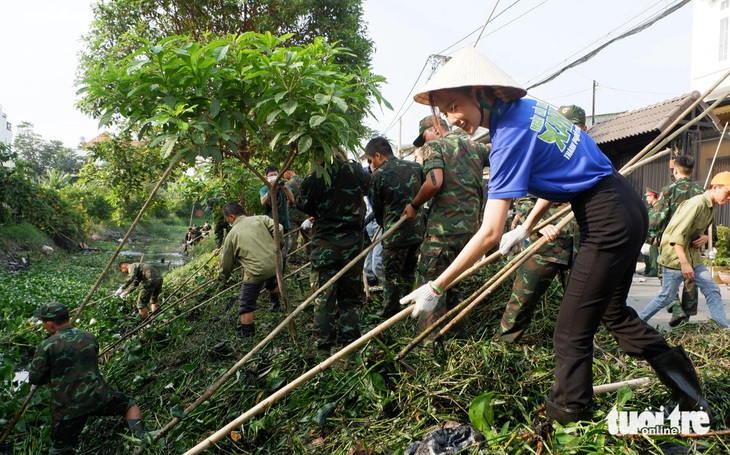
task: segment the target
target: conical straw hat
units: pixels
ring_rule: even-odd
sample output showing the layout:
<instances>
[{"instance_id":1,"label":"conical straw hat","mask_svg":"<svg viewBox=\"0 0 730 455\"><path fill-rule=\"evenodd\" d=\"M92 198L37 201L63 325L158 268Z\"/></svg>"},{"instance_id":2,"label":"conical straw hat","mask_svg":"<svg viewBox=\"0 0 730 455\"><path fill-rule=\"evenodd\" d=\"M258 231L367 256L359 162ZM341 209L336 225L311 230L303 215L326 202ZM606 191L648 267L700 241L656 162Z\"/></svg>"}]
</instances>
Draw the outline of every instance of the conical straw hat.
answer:
<instances>
[{"instance_id":1,"label":"conical straw hat","mask_svg":"<svg viewBox=\"0 0 730 455\"><path fill-rule=\"evenodd\" d=\"M414 97L415 101L421 104L430 105L429 98L429 92L444 89L473 86L487 86L492 88L495 96L503 101L508 102L524 97L527 93L518 83L484 55L469 45L461 50L436 73Z\"/></svg>"}]
</instances>

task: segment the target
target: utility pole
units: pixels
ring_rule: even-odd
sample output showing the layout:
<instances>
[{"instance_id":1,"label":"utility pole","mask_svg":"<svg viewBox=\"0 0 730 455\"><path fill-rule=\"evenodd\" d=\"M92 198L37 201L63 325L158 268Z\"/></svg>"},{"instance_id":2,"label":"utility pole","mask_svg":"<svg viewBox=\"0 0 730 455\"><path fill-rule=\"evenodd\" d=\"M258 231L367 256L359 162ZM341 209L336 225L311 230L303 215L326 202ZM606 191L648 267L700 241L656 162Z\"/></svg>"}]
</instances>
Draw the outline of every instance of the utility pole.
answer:
<instances>
[{"instance_id":1,"label":"utility pole","mask_svg":"<svg viewBox=\"0 0 730 455\"><path fill-rule=\"evenodd\" d=\"M591 126L595 125L595 104L596 92L597 84L595 80L593 80L592 95L592 111L591 122Z\"/></svg>"}]
</instances>

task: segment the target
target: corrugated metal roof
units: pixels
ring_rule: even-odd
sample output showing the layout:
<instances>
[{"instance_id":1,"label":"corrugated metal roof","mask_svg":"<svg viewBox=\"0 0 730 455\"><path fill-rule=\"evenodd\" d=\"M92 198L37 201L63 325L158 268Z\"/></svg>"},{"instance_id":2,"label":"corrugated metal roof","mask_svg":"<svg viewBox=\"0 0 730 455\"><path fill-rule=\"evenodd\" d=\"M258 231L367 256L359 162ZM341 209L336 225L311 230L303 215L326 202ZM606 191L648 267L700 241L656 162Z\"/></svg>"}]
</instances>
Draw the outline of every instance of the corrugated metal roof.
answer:
<instances>
[{"instance_id":1,"label":"corrugated metal roof","mask_svg":"<svg viewBox=\"0 0 730 455\"><path fill-rule=\"evenodd\" d=\"M668 127L693 103L702 96L697 90L693 92L646 107L624 113L604 122L598 123L589 130L589 134L597 144L604 144L649 133L660 133ZM709 106L703 101L695 108L701 111Z\"/></svg>"}]
</instances>

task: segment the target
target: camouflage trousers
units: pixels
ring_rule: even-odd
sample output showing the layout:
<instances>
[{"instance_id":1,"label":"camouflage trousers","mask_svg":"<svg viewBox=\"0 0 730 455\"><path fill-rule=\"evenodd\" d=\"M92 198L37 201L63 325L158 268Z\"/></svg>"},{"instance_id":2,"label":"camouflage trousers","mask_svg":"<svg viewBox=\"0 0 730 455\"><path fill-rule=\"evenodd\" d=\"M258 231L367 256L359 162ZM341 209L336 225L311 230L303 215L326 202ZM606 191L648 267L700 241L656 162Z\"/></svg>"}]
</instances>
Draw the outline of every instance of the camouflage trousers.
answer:
<instances>
[{"instance_id":1,"label":"camouflage trousers","mask_svg":"<svg viewBox=\"0 0 730 455\"><path fill-rule=\"evenodd\" d=\"M163 281L162 279L149 282L143 284L141 289L138 295L137 304L137 308L140 309L147 308L149 304L157 304L158 299L162 289Z\"/></svg>"},{"instance_id":2,"label":"camouflage trousers","mask_svg":"<svg viewBox=\"0 0 730 455\"><path fill-rule=\"evenodd\" d=\"M414 285L416 274L416 270L418 263L418 256L419 244L385 248L384 247L382 253L382 259L384 271L384 301L383 316L388 318L401 310L399 299L412 291Z\"/></svg>"},{"instance_id":3,"label":"camouflage trousers","mask_svg":"<svg viewBox=\"0 0 730 455\"><path fill-rule=\"evenodd\" d=\"M688 316L693 316L697 314L698 304L698 289L693 279L685 279L683 283L683 288L681 298L678 294L672 303L667 307L667 311L675 315L679 315L684 314ZM661 275L659 275L660 280L661 282Z\"/></svg>"},{"instance_id":4,"label":"camouflage trousers","mask_svg":"<svg viewBox=\"0 0 730 455\"><path fill-rule=\"evenodd\" d=\"M360 337L359 309L365 301L362 277L364 260L360 260L333 284L321 293L314 301L314 332L318 349L328 349L338 343L343 344L348 344ZM362 248L360 244L346 253L326 264L319 262L313 270L311 278L312 289L314 293L332 278L359 253Z\"/></svg>"},{"instance_id":5,"label":"camouflage trousers","mask_svg":"<svg viewBox=\"0 0 730 455\"><path fill-rule=\"evenodd\" d=\"M658 263L659 250L656 245L650 245L650 255L644 255L644 260L645 266L644 275L647 276L654 277L660 274Z\"/></svg>"},{"instance_id":6,"label":"camouflage trousers","mask_svg":"<svg viewBox=\"0 0 730 455\"><path fill-rule=\"evenodd\" d=\"M455 259L472 236L472 234L458 234L444 237L428 236L421 245L418 272L417 286L437 278ZM432 312L425 314L420 312L418 320L418 328L422 331L428 327L461 302L461 296L456 286L445 293ZM464 321L462 320L452 328L452 334L461 337L465 336L464 327ZM434 332L428 337L432 340L438 332Z\"/></svg>"},{"instance_id":7,"label":"camouflage trousers","mask_svg":"<svg viewBox=\"0 0 730 455\"><path fill-rule=\"evenodd\" d=\"M500 325L501 329L500 335L506 342L516 342L521 338L531 321L536 307L543 295L547 290L558 273L569 270L567 265L548 261L541 254L534 254L517 270L513 285L511 296L503 313Z\"/></svg>"}]
</instances>

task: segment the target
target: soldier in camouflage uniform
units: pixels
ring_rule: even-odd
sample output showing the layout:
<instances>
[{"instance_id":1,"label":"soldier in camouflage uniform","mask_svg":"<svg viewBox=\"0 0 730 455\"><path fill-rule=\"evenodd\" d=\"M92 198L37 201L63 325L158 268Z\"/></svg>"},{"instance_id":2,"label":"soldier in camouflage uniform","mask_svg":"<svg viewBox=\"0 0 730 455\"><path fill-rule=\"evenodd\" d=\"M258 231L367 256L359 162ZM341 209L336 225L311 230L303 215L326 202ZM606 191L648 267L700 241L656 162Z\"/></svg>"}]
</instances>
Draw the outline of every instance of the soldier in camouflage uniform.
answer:
<instances>
[{"instance_id":1,"label":"soldier in camouflage uniform","mask_svg":"<svg viewBox=\"0 0 730 455\"><path fill-rule=\"evenodd\" d=\"M329 179L325 179L325 175L314 172L304 179L301 185L297 205L298 209L314 218L314 231L310 258L312 265L312 283L314 292L333 277L362 251L365 210L364 198L369 184L369 176L359 163L348 162L341 158L335 158L331 164L326 164ZM362 260L349 270L336 282L316 298L314 327L318 350L327 351L339 342L343 344L349 343L360 337L359 310L365 299L361 278L363 270Z\"/></svg>"},{"instance_id":2,"label":"soldier in camouflage uniform","mask_svg":"<svg viewBox=\"0 0 730 455\"><path fill-rule=\"evenodd\" d=\"M62 454L72 454L87 420L91 416L100 416L123 415L135 436L142 437L144 433L141 410L133 399L120 392L111 389L100 374L97 361L99 346L94 334L72 327L69 322L69 312L65 305L56 302L43 306L35 311L33 315L42 320L44 327L51 335L39 344L29 370L29 383L39 385L50 384L52 417L51 436L52 446L49 452L51 455Z\"/></svg>"},{"instance_id":3,"label":"soldier in camouflage uniform","mask_svg":"<svg viewBox=\"0 0 730 455\"><path fill-rule=\"evenodd\" d=\"M561 274L561 283L566 284L566 274L569 270L572 258L579 243L573 242L573 238L578 235L574 218L560 233L557 239L547 242L541 247L517 270L513 284L512 293L502 316L500 337L507 342L518 342L531 321L535 309L540 299L552 282L556 275ZM515 205L516 210L520 218L524 219L534 206L535 198L524 197L518 200ZM550 209L545 218L549 218L564 207L557 206Z\"/></svg>"},{"instance_id":4,"label":"soldier in camouflage uniform","mask_svg":"<svg viewBox=\"0 0 730 455\"><path fill-rule=\"evenodd\" d=\"M148 318L148 305L154 314L157 309L157 301L162 290L163 280L159 272L152 266L142 263L136 263L120 262L118 266L120 272L128 274L129 278L124 284L122 284L115 294L123 299L127 297L138 285L142 284L142 290L138 293L137 306L139 313L143 319Z\"/></svg>"},{"instance_id":5,"label":"soldier in camouflage uniform","mask_svg":"<svg viewBox=\"0 0 730 455\"><path fill-rule=\"evenodd\" d=\"M374 171L371 177L369 195L376 221L386 231L399 220L407 204L416 197L424 180L423 168L416 162L396 159L389 143L384 137L376 137L366 145L365 152L369 164ZM422 213L418 213L413 219L405 221L393 234L383 240L382 260L384 271L384 306L381 314L383 318L387 319L400 311L399 299L413 289L418 258L418 250L423 238L425 225Z\"/></svg>"},{"instance_id":6,"label":"soldier in camouflage uniform","mask_svg":"<svg viewBox=\"0 0 730 455\"><path fill-rule=\"evenodd\" d=\"M648 251L648 254L644 254L644 259L645 269L643 275L649 277L655 277L659 276L659 268L658 263L659 249L657 245L649 243L647 248L647 244L642 250ZM647 187L644 197L645 196L649 214L656 203L658 199L658 192Z\"/></svg>"},{"instance_id":7,"label":"soldier in camouflage uniform","mask_svg":"<svg viewBox=\"0 0 730 455\"><path fill-rule=\"evenodd\" d=\"M463 133L450 132L444 119L429 115L419 122L419 135L413 143L417 147L424 146L424 165L425 181L415 198L406 206L404 213L411 220L422 205L431 201L426 216L426 234L420 249L417 284L419 286L438 277L453 261L480 226L480 212L484 204L483 170L489 163L489 148L483 144L473 142ZM418 322L419 329L423 330L431 325L443 315L458 304L461 299L457 289L451 288L431 313L421 313ZM460 336L464 336L463 323L454 328Z\"/></svg>"},{"instance_id":8,"label":"soldier in camouflage uniform","mask_svg":"<svg viewBox=\"0 0 730 455\"><path fill-rule=\"evenodd\" d=\"M662 188L661 193L658 200L649 213L649 227L647 243L659 246L661 240L661 235L671 219L679 205L686 200L703 193L703 188L698 184L690 180L694 167L694 157L687 155L680 155L675 161L673 171L674 182ZM689 320L690 316L697 314L698 292L693 280L685 278L681 302L677 298L667 310L673 312L669 325L673 327L684 321Z\"/></svg>"}]
</instances>

